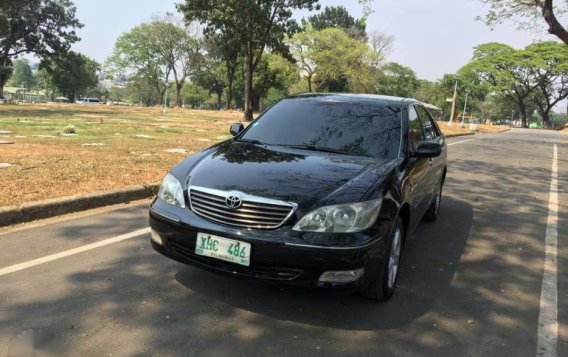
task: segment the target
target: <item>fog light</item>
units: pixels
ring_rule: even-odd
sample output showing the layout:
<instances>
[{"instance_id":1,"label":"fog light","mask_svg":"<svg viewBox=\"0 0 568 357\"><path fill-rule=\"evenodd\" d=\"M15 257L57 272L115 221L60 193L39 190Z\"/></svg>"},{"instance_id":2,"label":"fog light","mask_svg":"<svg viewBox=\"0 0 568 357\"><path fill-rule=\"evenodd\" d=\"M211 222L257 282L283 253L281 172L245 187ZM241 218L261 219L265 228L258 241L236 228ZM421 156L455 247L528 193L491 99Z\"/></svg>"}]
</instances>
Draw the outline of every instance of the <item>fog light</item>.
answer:
<instances>
[{"instance_id":1,"label":"fog light","mask_svg":"<svg viewBox=\"0 0 568 357\"><path fill-rule=\"evenodd\" d=\"M345 283L352 282L356 281L362 277L364 273L364 269L362 267L361 269L344 271L332 271L324 272L319 279L320 282L337 283Z\"/></svg>"},{"instance_id":2,"label":"fog light","mask_svg":"<svg viewBox=\"0 0 568 357\"><path fill-rule=\"evenodd\" d=\"M151 238L156 244L163 245L163 242L161 236L153 229L151 229Z\"/></svg>"}]
</instances>

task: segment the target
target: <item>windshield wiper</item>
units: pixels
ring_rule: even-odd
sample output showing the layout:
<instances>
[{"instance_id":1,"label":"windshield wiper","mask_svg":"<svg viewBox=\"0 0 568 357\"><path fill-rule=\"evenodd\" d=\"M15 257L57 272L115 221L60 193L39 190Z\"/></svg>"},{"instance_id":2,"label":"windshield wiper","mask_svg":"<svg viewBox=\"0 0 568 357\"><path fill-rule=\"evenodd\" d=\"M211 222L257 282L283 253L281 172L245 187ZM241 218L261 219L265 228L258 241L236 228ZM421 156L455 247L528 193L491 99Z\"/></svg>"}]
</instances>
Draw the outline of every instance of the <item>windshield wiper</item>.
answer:
<instances>
[{"instance_id":1,"label":"windshield wiper","mask_svg":"<svg viewBox=\"0 0 568 357\"><path fill-rule=\"evenodd\" d=\"M331 148L321 147L313 145L282 145L289 148L290 148L314 151L332 153L346 155L352 155L351 153Z\"/></svg>"},{"instance_id":2,"label":"windshield wiper","mask_svg":"<svg viewBox=\"0 0 568 357\"><path fill-rule=\"evenodd\" d=\"M258 140L254 139L237 139L236 142L241 142L254 144L259 145L266 145L266 144Z\"/></svg>"}]
</instances>

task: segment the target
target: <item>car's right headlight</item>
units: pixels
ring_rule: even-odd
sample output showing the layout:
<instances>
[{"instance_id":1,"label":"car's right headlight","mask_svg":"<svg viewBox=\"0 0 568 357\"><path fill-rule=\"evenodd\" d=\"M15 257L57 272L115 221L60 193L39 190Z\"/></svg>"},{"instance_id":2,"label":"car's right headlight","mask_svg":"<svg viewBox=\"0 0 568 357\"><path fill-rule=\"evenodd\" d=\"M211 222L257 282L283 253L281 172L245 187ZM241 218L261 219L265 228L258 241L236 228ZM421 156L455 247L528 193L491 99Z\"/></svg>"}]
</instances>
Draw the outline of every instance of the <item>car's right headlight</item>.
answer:
<instances>
[{"instance_id":1,"label":"car's right headlight","mask_svg":"<svg viewBox=\"0 0 568 357\"><path fill-rule=\"evenodd\" d=\"M168 173L164 178L162 182L158 193L158 197L164 201L170 204L177 206L181 208L186 208L185 203L182 186L179 181L172 175Z\"/></svg>"},{"instance_id":2,"label":"car's right headlight","mask_svg":"<svg viewBox=\"0 0 568 357\"><path fill-rule=\"evenodd\" d=\"M381 198L376 200L321 207L305 215L293 228L294 231L308 232L342 233L348 233L364 231L369 228L376 222L382 202Z\"/></svg>"}]
</instances>

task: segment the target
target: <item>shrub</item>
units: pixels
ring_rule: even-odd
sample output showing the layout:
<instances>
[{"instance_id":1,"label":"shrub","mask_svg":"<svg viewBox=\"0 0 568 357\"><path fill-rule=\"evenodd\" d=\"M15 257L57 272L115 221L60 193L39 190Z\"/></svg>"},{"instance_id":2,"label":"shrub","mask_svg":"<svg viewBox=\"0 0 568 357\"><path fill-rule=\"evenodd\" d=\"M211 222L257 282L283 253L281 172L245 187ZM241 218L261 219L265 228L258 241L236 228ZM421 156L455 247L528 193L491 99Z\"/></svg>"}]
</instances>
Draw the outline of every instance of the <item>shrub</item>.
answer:
<instances>
[{"instance_id":1,"label":"shrub","mask_svg":"<svg viewBox=\"0 0 568 357\"><path fill-rule=\"evenodd\" d=\"M75 134L76 132L76 130L74 126L73 125L69 125L63 129L63 132L67 134Z\"/></svg>"}]
</instances>

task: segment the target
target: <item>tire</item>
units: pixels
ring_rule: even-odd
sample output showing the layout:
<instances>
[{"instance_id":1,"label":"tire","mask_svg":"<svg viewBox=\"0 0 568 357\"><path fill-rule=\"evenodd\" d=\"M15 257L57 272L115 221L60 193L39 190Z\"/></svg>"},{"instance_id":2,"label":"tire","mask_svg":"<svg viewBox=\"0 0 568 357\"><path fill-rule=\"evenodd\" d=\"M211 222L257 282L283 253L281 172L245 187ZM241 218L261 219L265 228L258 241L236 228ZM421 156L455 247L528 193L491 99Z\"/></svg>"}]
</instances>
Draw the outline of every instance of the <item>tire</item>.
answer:
<instances>
[{"instance_id":1,"label":"tire","mask_svg":"<svg viewBox=\"0 0 568 357\"><path fill-rule=\"evenodd\" d=\"M423 218L423 220L429 222L433 222L437 220L441 203L442 198L443 184L441 183L439 187L438 193L436 197L431 204L425 214Z\"/></svg>"},{"instance_id":2,"label":"tire","mask_svg":"<svg viewBox=\"0 0 568 357\"><path fill-rule=\"evenodd\" d=\"M372 300L381 301L387 301L392 297L396 289L401 259L404 237L404 225L399 216L397 218L389 239L387 249L388 254L381 268L381 272L372 280L365 283L360 290L360 294L364 297Z\"/></svg>"}]
</instances>

